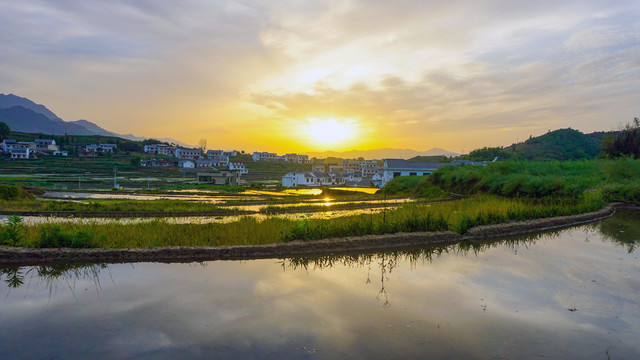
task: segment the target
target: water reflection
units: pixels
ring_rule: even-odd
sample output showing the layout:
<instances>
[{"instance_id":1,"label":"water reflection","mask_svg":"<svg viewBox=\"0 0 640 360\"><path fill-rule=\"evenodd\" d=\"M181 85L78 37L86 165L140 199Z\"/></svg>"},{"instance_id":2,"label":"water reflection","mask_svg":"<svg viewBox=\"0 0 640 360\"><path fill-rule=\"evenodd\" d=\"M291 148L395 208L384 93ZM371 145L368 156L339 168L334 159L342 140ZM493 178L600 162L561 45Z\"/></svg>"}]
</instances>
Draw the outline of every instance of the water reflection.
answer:
<instances>
[{"instance_id":1,"label":"water reflection","mask_svg":"<svg viewBox=\"0 0 640 360\"><path fill-rule=\"evenodd\" d=\"M591 228L595 230L607 239L627 249L628 253L632 253L637 249L640 238L640 227L637 225L640 220L640 212L632 211L627 212L621 212L606 220L592 224Z\"/></svg>"},{"instance_id":2,"label":"water reflection","mask_svg":"<svg viewBox=\"0 0 640 360\"><path fill-rule=\"evenodd\" d=\"M0 350L5 358L232 358L345 358L526 359L548 357L560 359L639 358L640 288L638 251L629 252L628 244L637 244L637 240L619 241L625 232L601 233L596 224L561 231L489 243L463 243L454 246L412 249L392 252L253 261L218 261L199 264L115 264L99 269L96 276L73 276L73 268L41 272L59 274L57 284L76 281L75 289L100 286L101 291L59 291L52 296L46 281L37 281L38 268L11 269L3 272L0 292ZM30 272L16 288L15 271ZM113 286L96 285L113 277ZM637 230L638 224L628 223Z\"/></svg>"}]
</instances>

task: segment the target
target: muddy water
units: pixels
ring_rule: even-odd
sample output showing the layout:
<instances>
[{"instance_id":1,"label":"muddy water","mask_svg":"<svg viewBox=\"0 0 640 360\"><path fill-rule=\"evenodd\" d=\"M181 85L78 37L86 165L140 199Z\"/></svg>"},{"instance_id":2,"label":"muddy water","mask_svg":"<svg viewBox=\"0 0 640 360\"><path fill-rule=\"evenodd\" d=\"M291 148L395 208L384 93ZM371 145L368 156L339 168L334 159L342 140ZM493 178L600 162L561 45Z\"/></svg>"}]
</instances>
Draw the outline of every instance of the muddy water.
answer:
<instances>
[{"instance_id":1,"label":"muddy water","mask_svg":"<svg viewBox=\"0 0 640 360\"><path fill-rule=\"evenodd\" d=\"M624 213L598 223L547 234L475 246L465 244L436 249L309 259L230 261L183 264L150 263L17 268L1 270L0 297L0 357L18 359L49 358L82 359L144 358L235 359L281 359L285 358L354 359L426 358L433 359L640 359L640 262L639 258L640 214Z\"/></svg>"}]
</instances>

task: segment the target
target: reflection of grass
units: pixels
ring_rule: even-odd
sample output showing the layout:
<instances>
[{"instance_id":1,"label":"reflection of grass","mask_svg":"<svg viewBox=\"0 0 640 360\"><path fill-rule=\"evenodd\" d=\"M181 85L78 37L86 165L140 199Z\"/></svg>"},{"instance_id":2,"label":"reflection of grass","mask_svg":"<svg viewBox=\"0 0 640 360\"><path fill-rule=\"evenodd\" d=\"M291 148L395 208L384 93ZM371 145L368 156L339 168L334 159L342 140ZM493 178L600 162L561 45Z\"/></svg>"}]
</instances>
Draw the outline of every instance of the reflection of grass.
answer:
<instances>
[{"instance_id":1,"label":"reflection of grass","mask_svg":"<svg viewBox=\"0 0 640 360\"><path fill-rule=\"evenodd\" d=\"M205 246L267 244L298 239L315 239L336 237L421 231L452 231L463 233L473 226L506 222L513 220L522 220L580 213L596 210L603 205L601 200L589 198L583 198L579 200L536 200L509 199L486 196L427 205L421 204L408 204L390 211L329 219L307 219L299 221L279 218L268 218L262 222L246 216L233 223L181 224L174 224L161 220L133 224L111 223L104 224L96 223L58 223L64 233L76 233L82 229L95 235L95 245L100 247L115 248L133 248L149 246ZM21 244L28 247L35 247L42 230L42 225L25 226L25 239Z\"/></svg>"},{"instance_id":2,"label":"reflection of grass","mask_svg":"<svg viewBox=\"0 0 640 360\"><path fill-rule=\"evenodd\" d=\"M0 210L17 211L67 211L88 212L103 211L126 212L178 212L201 211L214 211L223 210L219 207L213 206L205 202L181 200L132 200L110 199L99 199L85 200L77 202L44 200L22 199L24 200L0 202ZM228 208L224 210L232 210Z\"/></svg>"},{"instance_id":3,"label":"reflection of grass","mask_svg":"<svg viewBox=\"0 0 640 360\"><path fill-rule=\"evenodd\" d=\"M591 226L596 229L607 239L626 248L629 253L634 252L637 248L640 241L640 227L638 221L638 212L621 212L610 218L592 225Z\"/></svg>"}]
</instances>

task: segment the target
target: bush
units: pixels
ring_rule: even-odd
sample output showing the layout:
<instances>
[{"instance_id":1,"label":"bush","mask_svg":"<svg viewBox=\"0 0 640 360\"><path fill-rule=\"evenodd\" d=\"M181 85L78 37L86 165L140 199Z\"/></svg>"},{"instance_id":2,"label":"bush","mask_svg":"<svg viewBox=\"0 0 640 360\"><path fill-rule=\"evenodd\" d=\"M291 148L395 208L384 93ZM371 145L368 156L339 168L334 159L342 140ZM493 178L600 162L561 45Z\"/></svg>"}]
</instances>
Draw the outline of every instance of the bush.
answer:
<instances>
[{"instance_id":1,"label":"bush","mask_svg":"<svg viewBox=\"0 0 640 360\"><path fill-rule=\"evenodd\" d=\"M0 235L0 245L8 245L15 246L24 240L24 229L22 219L21 217L14 215L9 217L6 227L5 231Z\"/></svg>"},{"instance_id":2,"label":"bush","mask_svg":"<svg viewBox=\"0 0 640 360\"><path fill-rule=\"evenodd\" d=\"M39 241L36 245L37 248L60 248L64 247L71 248L89 248L96 247L93 241L94 235L90 230L80 230L73 232L63 232L61 225L43 225L41 228Z\"/></svg>"}]
</instances>

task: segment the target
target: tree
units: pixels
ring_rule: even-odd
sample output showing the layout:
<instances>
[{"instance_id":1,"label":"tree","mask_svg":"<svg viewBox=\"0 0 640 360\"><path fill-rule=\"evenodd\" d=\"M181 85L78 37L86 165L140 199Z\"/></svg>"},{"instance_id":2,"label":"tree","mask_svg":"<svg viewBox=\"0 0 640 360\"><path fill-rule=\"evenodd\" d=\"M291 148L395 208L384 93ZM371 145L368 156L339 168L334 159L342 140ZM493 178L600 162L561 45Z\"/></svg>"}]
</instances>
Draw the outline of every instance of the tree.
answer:
<instances>
[{"instance_id":1,"label":"tree","mask_svg":"<svg viewBox=\"0 0 640 360\"><path fill-rule=\"evenodd\" d=\"M4 122L0 122L0 138L2 139L6 139L9 135L11 131L10 127Z\"/></svg>"},{"instance_id":2,"label":"tree","mask_svg":"<svg viewBox=\"0 0 640 360\"><path fill-rule=\"evenodd\" d=\"M636 158L640 158L640 119L636 117L631 123L626 125L624 129L615 137L607 137L603 139L603 144L602 144L604 155L608 157L632 156Z\"/></svg>"},{"instance_id":3,"label":"tree","mask_svg":"<svg viewBox=\"0 0 640 360\"><path fill-rule=\"evenodd\" d=\"M199 147L202 151L205 151L206 149L207 143L207 139L205 138L201 138L198 143Z\"/></svg>"}]
</instances>

